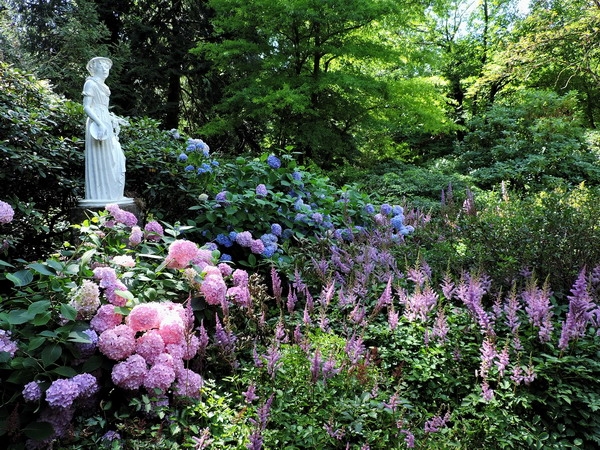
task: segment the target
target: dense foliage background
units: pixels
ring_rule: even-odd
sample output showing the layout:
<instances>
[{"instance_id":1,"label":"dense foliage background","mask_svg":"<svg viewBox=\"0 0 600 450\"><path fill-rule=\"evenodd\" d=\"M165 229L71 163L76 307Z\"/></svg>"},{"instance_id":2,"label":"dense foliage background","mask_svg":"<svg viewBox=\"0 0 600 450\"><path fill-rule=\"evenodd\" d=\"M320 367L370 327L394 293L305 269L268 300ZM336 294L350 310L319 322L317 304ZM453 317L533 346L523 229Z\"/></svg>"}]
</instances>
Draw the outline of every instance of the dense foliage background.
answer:
<instances>
[{"instance_id":1,"label":"dense foliage background","mask_svg":"<svg viewBox=\"0 0 600 450\"><path fill-rule=\"evenodd\" d=\"M598 337L600 326L600 189L598 119L598 2L585 0L533 0L524 12L515 0L359 1L275 0L138 1L0 0L0 436L13 448L353 448L491 448L597 448L600 443ZM140 213L137 219L113 206L81 216L75 207L83 192L83 111L80 98L88 58L106 54L115 61L108 82L113 110L130 121L119 136L127 157L127 195L134 197Z\"/></svg>"}]
</instances>

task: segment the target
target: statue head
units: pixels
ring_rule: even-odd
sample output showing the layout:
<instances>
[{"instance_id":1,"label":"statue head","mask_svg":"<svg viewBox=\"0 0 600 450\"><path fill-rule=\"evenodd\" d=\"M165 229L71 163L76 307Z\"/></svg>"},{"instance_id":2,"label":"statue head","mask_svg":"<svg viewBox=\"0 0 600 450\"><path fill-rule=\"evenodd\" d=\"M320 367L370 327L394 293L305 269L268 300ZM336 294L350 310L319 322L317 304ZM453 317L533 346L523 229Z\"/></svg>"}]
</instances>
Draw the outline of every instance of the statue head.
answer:
<instances>
[{"instance_id":1,"label":"statue head","mask_svg":"<svg viewBox=\"0 0 600 450\"><path fill-rule=\"evenodd\" d=\"M109 58L103 57L94 57L87 63L86 68L90 74L90 75L94 75L99 64L106 64L109 70L112 66L112 62Z\"/></svg>"}]
</instances>

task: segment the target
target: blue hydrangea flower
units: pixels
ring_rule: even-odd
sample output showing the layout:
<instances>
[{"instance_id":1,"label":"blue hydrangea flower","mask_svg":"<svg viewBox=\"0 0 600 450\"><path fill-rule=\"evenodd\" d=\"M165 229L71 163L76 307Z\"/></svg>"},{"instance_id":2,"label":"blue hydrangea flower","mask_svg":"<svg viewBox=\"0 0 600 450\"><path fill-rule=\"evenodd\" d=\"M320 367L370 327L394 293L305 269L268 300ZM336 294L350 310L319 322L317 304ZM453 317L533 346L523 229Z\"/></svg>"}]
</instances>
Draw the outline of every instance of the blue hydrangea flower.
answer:
<instances>
[{"instance_id":1,"label":"blue hydrangea flower","mask_svg":"<svg viewBox=\"0 0 600 450\"><path fill-rule=\"evenodd\" d=\"M276 157L277 156L271 154L267 159L267 163L271 168L276 169L280 168L281 167L281 163L280 159Z\"/></svg>"},{"instance_id":2,"label":"blue hydrangea flower","mask_svg":"<svg viewBox=\"0 0 600 450\"><path fill-rule=\"evenodd\" d=\"M294 204L294 208L297 212L298 211L302 210L305 205L303 200L302 198L298 198Z\"/></svg>"},{"instance_id":3,"label":"blue hydrangea flower","mask_svg":"<svg viewBox=\"0 0 600 450\"><path fill-rule=\"evenodd\" d=\"M297 181L300 181L302 178L302 173L296 170L292 172L292 178Z\"/></svg>"},{"instance_id":4,"label":"blue hydrangea flower","mask_svg":"<svg viewBox=\"0 0 600 450\"><path fill-rule=\"evenodd\" d=\"M210 251L214 251L219 249L218 248L216 244L212 242L207 242L202 248Z\"/></svg>"},{"instance_id":5,"label":"blue hydrangea flower","mask_svg":"<svg viewBox=\"0 0 600 450\"><path fill-rule=\"evenodd\" d=\"M200 174L207 173L211 173L212 171L212 167L207 163L203 163L198 169L197 173Z\"/></svg>"},{"instance_id":6,"label":"blue hydrangea flower","mask_svg":"<svg viewBox=\"0 0 600 450\"><path fill-rule=\"evenodd\" d=\"M300 213L296 214L294 221L295 220L297 222L305 222L307 217L306 218L306 214Z\"/></svg>"},{"instance_id":7,"label":"blue hydrangea flower","mask_svg":"<svg viewBox=\"0 0 600 450\"><path fill-rule=\"evenodd\" d=\"M231 231L229 234L229 238L234 242L236 241L236 238L238 233L235 231Z\"/></svg>"},{"instance_id":8,"label":"blue hydrangea flower","mask_svg":"<svg viewBox=\"0 0 600 450\"><path fill-rule=\"evenodd\" d=\"M284 230L283 230L282 234L282 238L283 240L287 240L291 238L293 235L293 230L292 230L288 228Z\"/></svg>"},{"instance_id":9,"label":"blue hydrangea flower","mask_svg":"<svg viewBox=\"0 0 600 450\"><path fill-rule=\"evenodd\" d=\"M263 251L262 254L263 257L269 258L273 256L273 255L277 250L277 246L275 245L267 245Z\"/></svg>"},{"instance_id":10,"label":"blue hydrangea flower","mask_svg":"<svg viewBox=\"0 0 600 450\"><path fill-rule=\"evenodd\" d=\"M219 202L224 202L226 201L227 191L222 191L215 195L215 200Z\"/></svg>"},{"instance_id":11,"label":"blue hydrangea flower","mask_svg":"<svg viewBox=\"0 0 600 450\"><path fill-rule=\"evenodd\" d=\"M382 204L380 208L380 213L384 215L389 216L392 212L392 207L388 204Z\"/></svg>"},{"instance_id":12,"label":"blue hydrangea flower","mask_svg":"<svg viewBox=\"0 0 600 450\"><path fill-rule=\"evenodd\" d=\"M213 160L212 159L211 164L216 167L219 166L219 161L215 160Z\"/></svg>"},{"instance_id":13,"label":"blue hydrangea flower","mask_svg":"<svg viewBox=\"0 0 600 450\"><path fill-rule=\"evenodd\" d=\"M375 210L374 206L373 205L369 203L370 204L365 205L364 210L367 214L374 214Z\"/></svg>"},{"instance_id":14,"label":"blue hydrangea flower","mask_svg":"<svg viewBox=\"0 0 600 450\"><path fill-rule=\"evenodd\" d=\"M277 236L271 233L267 233L267 234L262 235L260 239L262 240L265 245L266 246L274 244L276 244L278 240Z\"/></svg>"},{"instance_id":15,"label":"blue hydrangea flower","mask_svg":"<svg viewBox=\"0 0 600 450\"><path fill-rule=\"evenodd\" d=\"M178 158L178 160L184 162L188 160L188 156L184 153L181 153Z\"/></svg>"},{"instance_id":16,"label":"blue hydrangea flower","mask_svg":"<svg viewBox=\"0 0 600 450\"><path fill-rule=\"evenodd\" d=\"M231 247L233 245L233 241L231 239L229 235L219 234L218 234L215 239L215 240L218 244L223 246L227 248Z\"/></svg>"},{"instance_id":17,"label":"blue hydrangea flower","mask_svg":"<svg viewBox=\"0 0 600 450\"><path fill-rule=\"evenodd\" d=\"M323 221L323 215L319 213L313 213L311 217L314 222L318 224L322 223Z\"/></svg>"},{"instance_id":18,"label":"blue hydrangea flower","mask_svg":"<svg viewBox=\"0 0 600 450\"><path fill-rule=\"evenodd\" d=\"M231 255L223 253L222 255L221 253L220 260L222 262L228 262L232 261L232 259Z\"/></svg>"},{"instance_id":19,"label":"blue hydrangea flower","mask_svg":"<svg viewBox=\"0 0 600 450\"><path fill-rule=\"evenodd\" d=\"M395 229L399 231L403 228L404 228L404 216L401 214L395 216L390 219L391 226Z\"/></svg>"},{"instance_id":20,"label":"blue hydrangea flower","mask_svg":"<svg viewBox=\"0 0 600 450\"><path fill-rule=\"evenodd\" d=\"M392 215L396 216L399 215L403 214L403 209L402 207L398 205L394 205L392 208Z\"/></svg>"},{"instance_id":21,"label":"blue hydrangea flower","mask_svg":"<svg viewBox=\"0 0 600 450\"><path fill-rule=\"evenodd\" d=\"M282 234L282 229L281 225L275 223L271 225L271 233L276 236L281 236Z\"/></svg>"},{"instance_id":22,"label":"blue hydrangea flower","mask_svg":"<svg viewBox=\"0 0 600 450\"><path fill-rule=\"evenodd\" d=\"M193 165L190 165L186 166L184 170L188 172L191 172L195 170L195 167Z\"/></svg>"}]
</instances>

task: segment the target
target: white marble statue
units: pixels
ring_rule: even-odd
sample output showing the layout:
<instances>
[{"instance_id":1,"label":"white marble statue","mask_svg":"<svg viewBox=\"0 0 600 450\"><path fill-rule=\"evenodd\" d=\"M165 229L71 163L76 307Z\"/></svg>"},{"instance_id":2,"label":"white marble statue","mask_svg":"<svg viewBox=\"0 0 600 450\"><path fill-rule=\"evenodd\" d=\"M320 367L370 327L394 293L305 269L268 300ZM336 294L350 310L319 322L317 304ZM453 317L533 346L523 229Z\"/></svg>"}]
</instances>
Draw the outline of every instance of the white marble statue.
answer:
<instances>
[{"instance_id":1,"label":"white marble statue","mask_svg":"<svg viewBox=\"0 0 600 450\"><path fill-rule=\"evenodd\" d=\"M103 207L107 204L115 203L120 205L133 204L133 199L124 196L126 164L125 157L118 138L121 125L128 124L125 120L109 112L109 106L110 90L105 82L113 62L106 57L94 57L88 63L86 67L91 76L86 79L83 89L83 106L87 117L85 139L85 199L79 202L80 206L87 207Z\"/></svg>"}]
</instances>

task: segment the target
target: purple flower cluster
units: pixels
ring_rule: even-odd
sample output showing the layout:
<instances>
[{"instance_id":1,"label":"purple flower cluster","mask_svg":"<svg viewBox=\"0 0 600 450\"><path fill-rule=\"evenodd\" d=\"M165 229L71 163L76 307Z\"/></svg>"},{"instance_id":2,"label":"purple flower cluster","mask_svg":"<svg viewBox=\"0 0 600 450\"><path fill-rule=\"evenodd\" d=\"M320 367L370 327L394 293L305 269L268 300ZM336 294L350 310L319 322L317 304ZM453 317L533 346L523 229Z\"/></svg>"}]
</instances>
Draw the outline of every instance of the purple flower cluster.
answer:
<instances>
[{"instance_id":1,"label":"purple flower cluster","mask_svg":"<svg viewBox=\"0 0 600 450\"><path fill-rule=\"evenodd\" d=\"M0 224L5 224L9 223L13 220L14 216L14 211L12 207L7 203L3 201L0 201Z\"/></svg>"},{"instance_id":2,"label":"purple flower cluster","mask_svg":"<svg viewBox=\"0 0 600 450\"><path fill-rule=\"evenodd\" d=\"M84 373L76 376L70 379L57 379L49 386L45 393L46 401L52 408L70 408L75 400L79 398L85 398L89 397L97 392L98 386L96 378L90 374ZM32 389L28 384L26 388Z\"/></svg>"},{"instance_id":3,"label":"purple flower cluster","mask_svg":"<svg viewBox=\"0 0 600 450\"><path fill-rule=\"evenodd\" d=\"M11 358L13 357L18 348L17 344L11 338L11 333L12 332L0 329L0 352L6 352L10 354Z\"/></svg>"},{"instance_id":4,"label":"purple flower cluster","mask_svg":"<svg viewBox=\"0 0 600 450\"><path fill-rule=\"evenodd\" d=\"M129 227L133 227L137 224L137 220L136 216L132 213L128 211L123 210L116 204L106 204L106 210L114 217L115 221Z\"/></svg>"},{"instance_id":5,"label":"purple flower cluster","mask_svg":"<svg viewBox=\"0 0 600 450\"><path fill-rule=\"evenodd\" d=\"M569 309L565 320L562 325L562 329L560 339L558 345L559 349L564 350L568 348L569 342L576 339L584 336L587 325L590 323L597 325L597 319L600 315L600 311L590 295L588 288L587 278L584 270L582 270L579 275L571 291L571 295L567 297L569 300Z\"/></svg>"}]
</instances>

